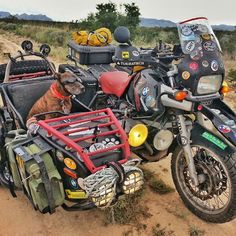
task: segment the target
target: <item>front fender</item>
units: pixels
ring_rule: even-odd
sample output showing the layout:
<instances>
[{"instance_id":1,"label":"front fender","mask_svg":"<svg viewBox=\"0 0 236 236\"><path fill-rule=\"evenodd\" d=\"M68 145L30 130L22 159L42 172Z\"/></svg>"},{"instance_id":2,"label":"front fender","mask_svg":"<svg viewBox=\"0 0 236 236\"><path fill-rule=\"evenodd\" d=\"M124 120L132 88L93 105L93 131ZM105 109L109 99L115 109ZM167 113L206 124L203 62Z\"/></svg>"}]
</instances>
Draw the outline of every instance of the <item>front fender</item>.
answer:
<instances>
[{"instance_id":1,"label":"front fender","mask_svg":"<svg viewBox=\"0 0 236 236\"><path fill-rule=\"evenodd\" d=\"M210 149L214 149L218 151L220 153L234 153L236 152L236 148L234 148L231 146L220 137L208 130L197 122L196 121L193 125L191 132L191 143L195 143L206 146ZM172 143L168 150L168 154L173 152L177 145L179 145L179 144L176 137Z\"/></svg>"},{"instance_id":2,"label":"front fender","mask_svg":"<svg viewBox=\"0 0 236 236\"><path fill-rule=\"evenodd\" d=\"M208 118L212 123L216 129L220 132L222 136L228 140L232 145L236 147L236 115L229 106L226 105L222 100L218 99L217 99L209 106L203 105L201 110L200 112Z\"/></svg>"}]
</instances>

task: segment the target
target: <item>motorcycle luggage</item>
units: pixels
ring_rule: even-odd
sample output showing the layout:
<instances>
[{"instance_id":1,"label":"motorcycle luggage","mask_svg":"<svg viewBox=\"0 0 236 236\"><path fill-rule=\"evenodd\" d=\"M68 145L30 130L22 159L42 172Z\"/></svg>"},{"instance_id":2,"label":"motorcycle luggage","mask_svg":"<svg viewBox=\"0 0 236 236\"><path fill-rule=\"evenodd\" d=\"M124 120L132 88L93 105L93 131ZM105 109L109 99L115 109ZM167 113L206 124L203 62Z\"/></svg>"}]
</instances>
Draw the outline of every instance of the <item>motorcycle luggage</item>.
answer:
<instances>
[{"instance_id":1,"label":"motorcycle luggage","mask_svg":"<svg viewBox=\"0 0 236 236\"><path fill-rule=\"evenodd\" d=\"M84 68L74 66L67 64L63 64L59 65L59 72L62 73L66 71L69 71L73 73L81 79L85 87L85 91L84 93L77 96L76 97L78 100L87 106L88 106L91 101L95 95L97 91L98 85L98 80L90 73L83 69ZM72 100L72 112L81 111L85 111L85 108L84 108L79 104Z\"/></svg>"},{"instance_id":2,"label":"motorcycle luggage","mask_svg":"<svg viewBox=\"0 0 236 236\"><path fill-rule=\"evenodd\" d=\"M112 63L112 57L114 54L115 50L115 46L111 45L98 47L90 46L85 46L76 44L74 41L70 40L68 43L69 53L69 58L83 65L102 64L108 64Z\"/></svg>"},{"instance_id":3,"label":"motorcycle luggage","mask_svg":"<svg viewBox=\"0 0 236 236\"><path fill-rule=\"evenodd\" d=\"M53 213L56 207L61 206L64 202L65 198L64 189L61 177L53 161L51 156L48 152L48 145L42 140L38 138L31 140L18 144L12 148L15 153L15 158L25 191L31 200L35 208L36 209L43 213L47 213L48 212Z\"/></svg>"}]
</instances>

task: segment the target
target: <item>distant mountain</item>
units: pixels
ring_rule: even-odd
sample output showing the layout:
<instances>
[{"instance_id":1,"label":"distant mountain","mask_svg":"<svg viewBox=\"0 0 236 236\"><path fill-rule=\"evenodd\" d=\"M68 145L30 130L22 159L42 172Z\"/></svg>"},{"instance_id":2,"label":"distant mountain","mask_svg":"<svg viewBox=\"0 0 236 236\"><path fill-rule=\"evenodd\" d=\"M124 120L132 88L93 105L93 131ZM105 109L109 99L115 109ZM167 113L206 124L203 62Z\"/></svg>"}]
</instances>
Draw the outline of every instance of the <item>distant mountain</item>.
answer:
<instances>
[{"instance_id":1,"label":"distant mountain","mask_svg":"<svg viewBox=\"0 0 236 236\"><path fill-rule=\"evenodd\" d=\"M27 14L23 13L25 14L17 14L14 16L18 18L19 19L28 20L32 20L47 21L51 21L53 20L45 15L40 14L34 15L36 14Z\"/></svg>"},{"instance_id":2,"label":"distant mountain","mask_svg":"<svg viewBox=\"0 0 236 236\"><path fill-rule=\"evenodd\" d=\"M52 21L52 19L46 16L47 15L37 14L29 14L23 13L25 14L19 14L13 15L8 12L6 12L0 11L0 18L4 18L15 17L19 19L27 20L31 20L46 21Z\"/></svg>"},{"instance_id":3,"label":"distant mountain","mask_svg":"<svg viewBox=\"0 0 236 236\"><path fill-rule=\"evenodd\" d=\"M160 19L162 20L150 18L140 18L140 26L147 27L156 27L165 28L172 27L176 27L176 23L172 22L173 21L166 20ZM212 25L213 30L231 31L232 31L236 30L236 26L221 24L219 25Z\"/></svg>"},{"instance_id":4,"label":"distant mountain","mask_svg":"<svg viewBox=\"0 0 236 236\"><path fill-rule=\"evenodd\" d=\"M12 15L8 12L0 11L0 18L6 18L11 16Z\"/></svg>"},{"instance_id":5,"label":"distant mountain","mask_svg":"<svg viewBox=\"0 0 236 236\"><path fill-rule=\"evenodd\" d=\"M159 19L149 18L140 18L140 26L147 27L158 27L162 28L171 27L176 27L176 23L172 22L172 21L160 19L159 21Z\"/></svg>"},{"instance_id":6,"label":"distant mountain","mask_svg":"<svg viewBox=\"0 0 236 236\"><path fill-rule=\"evenodd\" d=\"M236 30L236 26L221 24L219 25L214 25L212 26L213 30L217 30L228 31L235 31Z\"/></svg>"}]
</instances>

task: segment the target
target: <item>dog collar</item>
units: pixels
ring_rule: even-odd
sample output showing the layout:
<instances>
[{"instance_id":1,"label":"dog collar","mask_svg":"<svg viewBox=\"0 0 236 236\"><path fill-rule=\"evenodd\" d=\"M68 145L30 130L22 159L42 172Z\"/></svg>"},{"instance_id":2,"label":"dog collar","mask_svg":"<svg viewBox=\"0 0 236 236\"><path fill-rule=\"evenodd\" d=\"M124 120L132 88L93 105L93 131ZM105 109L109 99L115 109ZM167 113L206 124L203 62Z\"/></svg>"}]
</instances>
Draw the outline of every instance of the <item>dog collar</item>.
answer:
<instances>
[{"instance_id":1,"label":"dog collar","mask_svg":"<svg viewBox=\"0 0 236 236\"><path fill-rule=\"evenodd\" d=\"M60 93L57 89L56 87L56 83L54 83L50 86L50 90L53 96L53 97L57 98L61 100L69 100L70 98L70 96L65 96Z\"/></svg>"}]
</instances>

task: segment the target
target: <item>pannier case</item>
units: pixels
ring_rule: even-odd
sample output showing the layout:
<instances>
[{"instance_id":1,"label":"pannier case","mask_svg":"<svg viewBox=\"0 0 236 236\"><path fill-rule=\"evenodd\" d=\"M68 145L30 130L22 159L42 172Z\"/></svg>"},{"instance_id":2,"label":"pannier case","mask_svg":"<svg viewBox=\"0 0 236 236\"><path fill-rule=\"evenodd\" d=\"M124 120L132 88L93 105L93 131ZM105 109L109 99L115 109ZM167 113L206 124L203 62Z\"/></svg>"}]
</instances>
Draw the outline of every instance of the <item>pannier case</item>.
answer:
<instances>
[{"instance_id":1,"label":"pannier case","mask_svg":"<svg viewBox=\"0 0 236 236\"><path fill-rule=\"evenodd\" d=\"M76 44L74 41L70 40L68 43L69 54L68 57L73 60L74 60L80 64L84 65L103 64L108 64L112 63L112 56L114 55L115 51L115 46L113 45L103 46L99 47L89 46L84 46Z\"/></svg>"}]
</instances>

